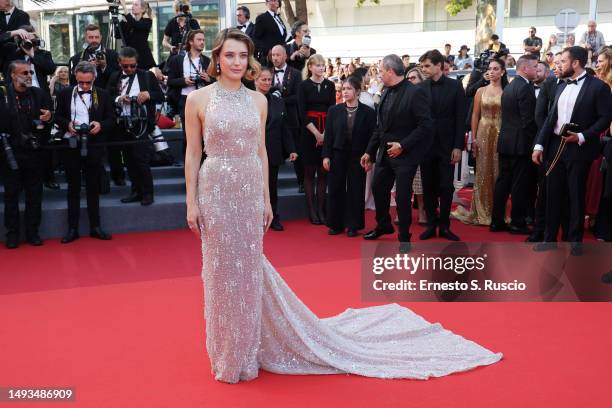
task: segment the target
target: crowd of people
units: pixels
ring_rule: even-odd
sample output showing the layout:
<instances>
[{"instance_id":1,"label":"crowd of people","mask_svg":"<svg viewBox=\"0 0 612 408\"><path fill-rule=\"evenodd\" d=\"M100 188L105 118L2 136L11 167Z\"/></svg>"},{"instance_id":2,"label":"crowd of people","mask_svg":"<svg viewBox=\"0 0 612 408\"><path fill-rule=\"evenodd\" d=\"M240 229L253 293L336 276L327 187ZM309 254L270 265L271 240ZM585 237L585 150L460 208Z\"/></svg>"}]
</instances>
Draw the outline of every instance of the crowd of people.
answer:
<instances>
[{"instance_id":1,"label":"crowd of people","mask_svg":"<svg viewBox=\"0 0 612 408\"><path fill-rule=\"evenodd\" d=\"M573 252L580 255L585 221L600 239L611 240L610 215L612 188L605 168L610 159L609 131L611 118L612 51L592 21L576 46L574 35L567 35L562 46L555 35L544 45L532 26L516 59L496 34L491 37L488 50L474 57L466 44L453 56L451 44L425 53L413 62L409 55L389 55L370 65L355 57L347 63L322 56L312 47L309 25L297 20L289 29L279 14L279 0L266 0L267 10L251 22L250 10L242 5L236 10L237 28L253 40L257 60L264 69L245 85L266 95L269 110L266 126L270 197L274 215L272 230L283 231L278 208L278 170L287 159L293 164L299 192L304 194L308 219L314 225L326 225L331 236L344 233L353 238L365 227L365 208L376 209L376 228L362 235L368 240L399 231L398 238L408 250L411 239L412 207L418 208L418 222L426 226L422 240L438 236L454 241L461 239L450 228L450 218L500 231L524 235L542 251L552 247L561 224L563 239L574 243ZM91 237L112 239L101 227L98 196L109 188L110 181L121 187L130 179L131 188L123 203L140 202L144 207L154 203L154 185L150 167L155 157L175 162L167 150L157 151L155 140L164 119L173 127L175 115L184 123L186 102L190 92L213 83L217 68L205 54L205 34L191 14L189 2L175 1L176 15L165 28L163 45L170 53L169 59L156 63L146 41L152 25L150 8L144 0L135 1L121 23L126 43L118 51L105 47L99 26L89 25L84 28L85 49L70 59L70 65L57 67L23 12L13 7L8 0L0 0L0 8L12 13L0 27L1 64L4 81L0 99L2 143L11 149L11 157L1 156L5 194L6 247L17 248L20 238L18 201L20 189L25 191L25 237L31 245L42 245L39 233L43 187L59 188L54 176L61 167L68 182L68 228L61 242L68 243L78 238L81 178L84 173ZM467 155L476 172L471 205L453 208L455 168ZM393 220L388 209L395 202L398 217ZM512 198L512 213L506 214L507 199Z\"/></svg>"}]
</instances>

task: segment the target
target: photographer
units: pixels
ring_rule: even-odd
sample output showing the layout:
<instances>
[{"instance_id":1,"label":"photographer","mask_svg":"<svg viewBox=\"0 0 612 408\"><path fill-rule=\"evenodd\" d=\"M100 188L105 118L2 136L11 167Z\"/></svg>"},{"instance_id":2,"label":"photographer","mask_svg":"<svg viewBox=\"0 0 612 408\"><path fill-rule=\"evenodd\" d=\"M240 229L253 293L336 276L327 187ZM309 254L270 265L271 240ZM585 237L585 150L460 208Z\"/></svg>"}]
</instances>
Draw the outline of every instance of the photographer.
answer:
<instances>
[{"instance_id":1,"label":"photographer","mask_svg":"<svg viewBox=\"0 0 612 408\"><path fill-rule=\"evenodd\" d=\"M120 22L121 30L123 33L125 41L124 45L135 49L139 55L138 64L139 68L146 70L156 66L156 63L148 43L148 38L151 31L152 23L152 9L146 1L142 0L135 0L132 4L132 8L130 13L124 15L125 21ZM120 0L124 10L127 11L127 7L124 0ZM116 36L119 39L119 32L117 29Z\"/></svg>"},{"instance_id":2,"label":"photographer","mask_svg":"<svg viewBox=\"0 0 612 408\"><path fill-rule=\"evenodd\" d=\"M119 70L117 52L111 49L107 49L102 46L102 38L100 28L96 25L90 24L85 27L84 38L87 46L83 52L75 55L69 60L70 77L70 81L73 86L77 84L74 69L80 61L87 61L91 63L95 66L97 71L95 79L95 86L101 88L106 88L107 83L111 73Z\"/></svg>"},{"instance_id":3,"label":"photographer","mask_svg":"<svg viewBox=\"0 0 612 408\"><path fill-rule=\"evenodd\" d=\"M153 180L150 167L150 162L152 154L152 146L148 141L147 137L155 128L156 103L162 103L164 98L157 80L152 72L138 68L138 53L132 47L125 47L119 51L119 63L122 71L113 73L108 84L108 90L111 97L120 111L119 126L123 140L132 140L136 137L146 140L140 143L127 145L123 150L126 154L126 162L131 182L131 194L120 201L124 203L139 202L144 206L150 205L154 202L153 195ZM133 108L138 108L139 112L134 112ZM121 165L120 161L114 165ZM111 159L114 154L110 153Z\"/></svg>"},{"instance_id":4,"label":"photographer","mask_svg":"<svg viewBox=\"0 0 612 408\"><path fill-rule=\"evenodd\" d=\"M186 45L186 52L182 52L170 58L167 63L168 75L167 83L168 87L167 97L168 101L179 113L183 126L183 135L184 133L184 118L185 102L188 94L195 90L208 85L214 81L206 72L210 63L210 59L206 56L202 54L205 46L205 38L203 30L193 30L188 33ZM185 150L186 146L184 141L183 147Z\"/></svg>"},{"instance_id":5,"label":"photographer","mask_svg":"<svg viewBox=\"0 0 612 408\"><path fill-rule=\"evenodd\" d=\"M44 160L38 145L46 141L43 139L51 119L51 101L49 96L39 88L32 87L32 75L30 65L24 61L17 60L10 64L9 71L11 81L2 97L6 110L3 114L12 119L8 126L9 138L3 137L3 148L5 155L3 162L5 213L5 225L7 233L5 245L8 249L18 248L20 235L19 194L22 188L25 192L25 228L27 242L35 246L41 246L42 242L38 234L41 217ZM7 147L11 148L9 153Z\"/></svg>"},{"instance_id":6,"label":"photographer","mask_svg":"<svg viewBox=\"0 0 612 408\"><path fill-rule=\"evenodd\" d=\"M181 0L175 0L174 4L176 16L168 22L164 30L164 37L162 43L163 47L169 50L171 55L176 55L181 49L181 45L188 43L185 39L189 32L193 30L199 30L200 26L197 20L191 15L191 6L189 1Z\"/></svg>"},{"instance_id":7,"label":"photographer","mask_svg":"<svg viewBox=\"0 0 612 408\"><path fill-rule=\"evenodd\" d=\"M111 235L103 231L100 226L99 202L100 182L100 174L105 149L99 145L115 127L115 115L111 100L108 94L104 89L94 86L97 70L95 65L87 61L80 61L74 69L75 81L78 85L63 90L58 94L55 120L68 143L69 148L62 151L62 156L68 184L68 232L62 239L61 243L69 243L79 238L79 228L81 177L81 170L85 176L90 232L90 236L102 240L111 240Z\"/></svg>"},{"instance_id":8,"label":"photographer","mask_svg":"<svg viewBox=\"0 0 612 408\"><path fill-rule=\"evenodd\" d=\"M316 54L316 50L310 47L311 40L309 27L305 22L297 21L293 24L291 33L294 40L287 45L287 54L289 57L287 63L292 67L301 72L303 70L306 60L312 55Z\"/></svg>"}]
</instances>

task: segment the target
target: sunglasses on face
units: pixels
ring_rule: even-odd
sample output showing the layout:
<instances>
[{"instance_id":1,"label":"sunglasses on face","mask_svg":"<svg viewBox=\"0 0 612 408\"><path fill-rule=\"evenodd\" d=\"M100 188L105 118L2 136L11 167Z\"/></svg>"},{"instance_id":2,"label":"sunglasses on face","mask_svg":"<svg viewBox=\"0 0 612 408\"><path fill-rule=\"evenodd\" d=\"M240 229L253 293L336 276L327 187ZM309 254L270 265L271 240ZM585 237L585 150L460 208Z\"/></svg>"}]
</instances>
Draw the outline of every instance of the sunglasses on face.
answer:
<instances>
[{"instance_id":1,"label":"sunglasses on face","mask_svg":"<svg viewBox=\"0 0 612 408\"><path fill-rule=\"evenodd\" d=\"M21 72L20 75L27 76L32 76L34 75L34 71L23 71L25 72Z\"/></svg>"},{"instance_id":2,"label":"sunglasses on face","mask_svg":"<svg viewBox=\"0 0 612 408\"><path fill-rule=\"evenodd\" d=\"M125 69L129 68L133 69L137 67L137 64L120 64L121 68Z\"/></svg>"}]
</instances>

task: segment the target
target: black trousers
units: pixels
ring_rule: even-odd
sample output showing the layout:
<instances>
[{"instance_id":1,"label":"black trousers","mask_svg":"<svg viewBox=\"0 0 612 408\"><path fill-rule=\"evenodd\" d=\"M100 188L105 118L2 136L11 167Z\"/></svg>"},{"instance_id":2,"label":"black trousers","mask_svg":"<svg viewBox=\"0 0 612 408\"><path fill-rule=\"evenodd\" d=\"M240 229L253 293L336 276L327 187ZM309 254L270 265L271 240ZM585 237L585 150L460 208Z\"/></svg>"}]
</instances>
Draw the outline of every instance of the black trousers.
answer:
<instances>
[{"instance_id":1,"label":"black trousers","mask_svg":"<svg viewBox=\"0 0 612 408\"><path fill-rule=\"evenodd\" d=\"M301 139L301 130L298 128L289 128L289 131L294 142L294 146L296 147L296 153L298 153L298 157L293 163L294 171L296 175L299 185L303 185L304 181L304 168L303 163L301 157L301 149L300 145Z\"/></svg>"},{"instance_id":2,"label":"black trousers","mask_svg":"<svg viewBox=\"0 0 612 408\"><path fill-rule=\"evenodd\" d=\"M100 180L100 173L102 166L104 154L104 148L89 145L88 148L88 153L87 157L81 157L80 153L80 149L67 149L62 151L62 158L68 184L68 192L67 196L68 206L68 222L69 228L78 229L80 212L81 171L84 171L86 186L87 208L88 212L90 229L100 226L99 202Z\"/></svg>"},{"instance_id":3,"label":"black trousers","mask_svg":"<svg viewBox=\"0 0 612 408\"><path fill-rule=\"evenodd\" d=\"M549 175L547 179L546 214L546 228L544 238L545 242L556 242L557 238L562 216L562 205L566 195L569 200L569 217L567 238L569 242L582 242L584 231L585 201L587 175L592 161L577 161L567 159L566 155L562 154L561 158Z\"/></svg>"},{"instance_id":4,"label":"black trousers","mask_svg":"<svg viewBox=\"0 0 612 408\"><path fill-rule=\"evenodd\" d=\"M125 168L124 170L125 162L125 157L123 149L121 146L108 146L107 150L108 154L108 161L110 166L111 174L111 178L114 180L121 180L125 179Z\"/></svg>"},{"instance_id":5,"label":"black trousers","mask_svg":"<svg viewBox=\"0 0 612 408\"><path fill-rule=\"evenodd\" d=\"M450 227L450 214L454 190L453 180L454 178L454 166L450 161L450 153L447 157L438 157L428 158L420 165L425 209L427 216L427 223L428 227L435 227L439 226L442 230ZM439 205L439 216L437 213L438 203Z\"/></svg>"},{"instance_id":6,"label":"black trousers","mask_svg":"<svg viewBox=\"0 0 612 408\"><path fill-rule=\"evenodd\" d=\"M8 166L7 162L2 157L2 170L4 182L4 221L7 234L14 237L19 238L20 231L19 197L22 189L25 194L25 205L24 220L26 236L28 238L37 235L41 220L43 187L43 178L45 165L44 161L45 157L44 153L38 152L32 152L22 155L15 154L19 170L11 170Z\"/></svg>"},{"instance_id":7,"label":"black trousers","mask_svg":"<svg viewBox=\"0 0 612 408\"><path fill-rule=\"evenodd\" d=\"M343 230L344 228L360 230L365 227L365 195L366 173L360 165L360 159L361 155L354 154L349 146L345 150L334 149L328 176L327 227L336 230Z\"/></svg>"},{"instance_id":8,"label":"black trousers","mask_svg":"<svg viewBox=\"0 0 612 408\"><path fill-rule=\"evenodd\" d=\"M413 181L418 165L394 161L393 163L384 153L381 162L376 164L372 185L372 189L376 208L376 214L377 228L392 228L392 220L389 212L390 206L390 195L395 181L396 187L396 200L397 212L399 220L399 231L398 238L400 242L405 242L410 241L411 235L409 231L412 219L412 210L411 206L412 186Z\"/></svg>"},{"instance_id":9,"label":"black trousers","mask_svg":"<svg viewBox=\"0 0 612 408\"><path fill-rule=\"evenodd\" d=\"M268 170L269 191L270 197L270 201L274 217L275 220L279 220L278 209L278 180L279 166L275 165L270 165L269 163Z\"/></svg>"},{"instance_id":10,"label":"black trousers","mask_svg":"<svg viewBox=\"0 0 612 408\"><path fill-rule=\"evenodd\" d=\"M126 145L123 149L126 155L126 163L131 184L131 191L143 196L153 195L153 179L150 164L153 153L153 145L147 141L144 142Z\"/></svg>"},{"instance_id":11,"label":"black trousers","mask_svg":"<svg viewBox=\"0 0 612 408\"><path fill-rule=\"evenodd\" d=\"M492 215L492 225L503 225L505 222L505 214L506 204L510 194L512 199L511 220L513 226L520 227L525 227L526 223L525 219L527 215L527 200L529 188L529 171L532 162L530 156L523 156L505 155L499 154L499 174L495 185Z\"/></svg>"},{"instance_id":12,"label":"black trousers","mask_svg":"<svg viewBox=\"0 0 612 408\"><path fill-rule=\"evenodd\" d=\"M546 227L546 199L547 177L545 175L548 164L545 164L538 166L537 183L537 196L535 206L535 220L533 230L533 234L544 234ZM562 195L561 210L561 225L563 240L565 241L567 237L569 218L568 209L569 205L567 197L567 191L564 191Z\"/></svg>"}]
</instances>

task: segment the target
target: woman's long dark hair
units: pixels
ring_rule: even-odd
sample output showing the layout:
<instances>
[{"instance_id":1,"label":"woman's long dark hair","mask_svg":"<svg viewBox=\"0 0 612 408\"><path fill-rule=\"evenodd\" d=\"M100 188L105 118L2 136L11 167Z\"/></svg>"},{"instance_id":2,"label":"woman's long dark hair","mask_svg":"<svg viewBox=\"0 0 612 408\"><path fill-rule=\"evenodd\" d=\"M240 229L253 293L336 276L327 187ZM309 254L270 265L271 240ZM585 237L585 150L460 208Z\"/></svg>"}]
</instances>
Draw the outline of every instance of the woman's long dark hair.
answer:
<instances>
[{"instance_id":1,"label":"woman's long dark hair","mask_svg":"<svg viewBox=\"0 0 612 408\"><path fill-rule=\"evenodd\" d=\"M501 78L501 86L503 90L509 83L506 67L505 63L502 59L496 58L490 61L491 64L491 62L495 62L500 65L501 69L505 72Z\"/></svg>"}]
</instances>

